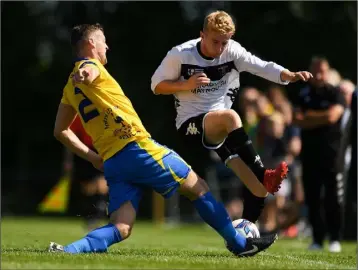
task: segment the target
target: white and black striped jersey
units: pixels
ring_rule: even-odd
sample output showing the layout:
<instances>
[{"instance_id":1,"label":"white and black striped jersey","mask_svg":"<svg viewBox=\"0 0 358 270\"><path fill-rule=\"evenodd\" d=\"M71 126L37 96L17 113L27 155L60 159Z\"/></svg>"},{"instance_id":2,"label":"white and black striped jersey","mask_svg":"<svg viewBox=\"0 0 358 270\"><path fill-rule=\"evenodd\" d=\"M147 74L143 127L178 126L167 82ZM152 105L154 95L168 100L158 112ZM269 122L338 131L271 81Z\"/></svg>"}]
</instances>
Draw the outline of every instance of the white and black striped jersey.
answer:
<instances>
[{"instance_id":1,"label":"white and black striped jersey","mask_svg":"<svg viewBox=\"0 0 358 270\"><path fill-rule=\"evenodd\" d=\"M231 108L240 86L239 76L241 72L246 71L279 84L289 84L280 80L280 73L284 68L276 63L263 61L249 52L236 41L230 40L224 51L219 58L212 59L208 59L203 56L200 51L200 43L201 37L174 47L169 51L153 75L151 81L151 89L155 92L156 87L161 81L168 80L186 80L196 73L204 72L211 81L208 85L202 86L190 91L183 91L174 93L177 113L176 126L178 129L186 120L197 115L211 111Z\"/></svg>"}]
</instances>

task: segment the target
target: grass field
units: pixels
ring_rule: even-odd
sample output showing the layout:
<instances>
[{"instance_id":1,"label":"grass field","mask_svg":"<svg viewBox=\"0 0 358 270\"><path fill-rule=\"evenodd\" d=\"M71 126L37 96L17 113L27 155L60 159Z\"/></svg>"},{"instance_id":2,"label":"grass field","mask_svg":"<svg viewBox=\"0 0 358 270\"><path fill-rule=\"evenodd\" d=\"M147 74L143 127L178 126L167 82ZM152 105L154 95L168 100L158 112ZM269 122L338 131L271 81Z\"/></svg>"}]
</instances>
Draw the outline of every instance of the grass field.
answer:
<instances>
[{"instance_id":1,"label":"grass field","mask_svg":"<svg viewBox=\"0 0 358 270\"><path fill-rule=\"evenodd\" d=\"M343 243L343 253L337 254L332 254L327 251L317 252L307 252L308 241L279 239L270 249L251 258L236 258L225 249L222 239L208 227L202 225L168 228L156 226L150 223L138 222L135 226L131 237L122 243L112 246L107 254L91 254L75 255L52 253L47 253L47 248L50 241L66 244L78 239L86 233L82 226L81 220L49 219L3 218L1 226L1 269L138 269L356 269L356 243Z\"/></svg>"}]
</instances>

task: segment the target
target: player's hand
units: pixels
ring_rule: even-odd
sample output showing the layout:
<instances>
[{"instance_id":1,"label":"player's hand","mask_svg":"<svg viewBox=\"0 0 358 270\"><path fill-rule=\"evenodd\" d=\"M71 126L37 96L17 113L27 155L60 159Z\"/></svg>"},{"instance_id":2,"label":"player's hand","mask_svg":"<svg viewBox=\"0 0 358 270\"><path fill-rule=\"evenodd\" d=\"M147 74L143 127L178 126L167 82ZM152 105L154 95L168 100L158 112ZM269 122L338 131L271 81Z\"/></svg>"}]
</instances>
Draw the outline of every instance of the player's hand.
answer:
<instances>
[{"instance_id":1,"label":"player's hand","mask_svg":"<svg viewBox=\"0 0 358 270\"><path fill-rule=\"evenodd\" d=\"M206 85L210 83L210 80L205 73L199 73L192 75L187 81L187 86L188 90L192 90L197 88L203 85Z\"/></svg>"},{"instance_id":2,"label":"player's hand","mask_svg":"<svg viewBox=\"0 0 358 270\"><path fill-rule=\"evenodd\" d=\"M292 83L301 80L306 82L310 79L314 77L313 76L310 72L306 71L292 72L287 70L283 70L280 75L281 75L281 80L284 81L288 81Z\"/></svg>"},{"instance_id":3,"label":"player's hand","mask_svg":"<svg viewBox=\"0 0 358 270\"><path fill-rule=\"evenodd\" d=\"M102 158L97 154L96 154L92 156L90 161L95 168L103 172L104 171L104 167Z\"/></svg>"},{"instance_id":4,"label":"player's hand","mask_svg":"<svg viewBox=\"0 0 358 270\"><path fill-rule=\"evenodd\" d=\"M95 168L102 172L104 171L104 167L103 162L101 159L100 161L93 163L92 163Z\"/></svg>"},{"instance_id":5,"label":"player's hand","mask_svg":"<svg viewBox=\"0 0 358 270\"><path fill-rule=\"evenodd\" d=\"M89 72L87 71L83 68L84 69L80 69L76 72L75 73L73 77L72 78L72 82L74 86L77 83L85 83L86 80L89 76Z\"/></svg>"}]
</instances>

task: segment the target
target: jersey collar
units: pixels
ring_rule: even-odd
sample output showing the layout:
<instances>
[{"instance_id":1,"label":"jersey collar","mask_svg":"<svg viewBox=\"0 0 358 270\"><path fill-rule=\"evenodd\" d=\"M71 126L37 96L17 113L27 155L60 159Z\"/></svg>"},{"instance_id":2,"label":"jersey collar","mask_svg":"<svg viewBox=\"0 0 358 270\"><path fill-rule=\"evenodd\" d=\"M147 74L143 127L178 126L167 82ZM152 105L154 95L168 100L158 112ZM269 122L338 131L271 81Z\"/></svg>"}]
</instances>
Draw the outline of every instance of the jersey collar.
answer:
<instances>
[{"instance_id":1,"label":"jersey collar","mask_svg":"<svg viewBox=\"0 0 358 270\"><path fill-rule=\"evenodd\" d=\"M201 43L201 41L199 41L198 43L197 41L196 48L198 53L204 60L209 61L213 61L214 59L215 58L208 57L203 54L200 47Z\"/></svg>"},{"instance_id":2,"label":"jersey collar","mask_svg":"<svg viewBox=\"0 0 358 270\"><path fill-rule=\"evenodd\" d=\"M81 61L85 60L89 60L89 58L85 58L81 57L83 58L79 57L77 58L75 58L74 61L75 63Z\"/></svg>"}]
</instances>

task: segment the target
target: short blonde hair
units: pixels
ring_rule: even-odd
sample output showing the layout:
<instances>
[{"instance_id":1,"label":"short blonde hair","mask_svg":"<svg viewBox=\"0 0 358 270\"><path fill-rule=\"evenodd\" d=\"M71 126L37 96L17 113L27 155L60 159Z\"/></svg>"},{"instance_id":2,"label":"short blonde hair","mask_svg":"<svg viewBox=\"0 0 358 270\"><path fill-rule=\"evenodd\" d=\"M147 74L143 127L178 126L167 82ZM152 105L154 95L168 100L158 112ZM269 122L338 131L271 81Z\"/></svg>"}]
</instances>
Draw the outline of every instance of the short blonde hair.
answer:
<instances>
[{"instance_id":1,"label":"short blonde hair","mask_svg":"<svg viewBox=\"0 0 358 270\"><path fill-rule=\"evenodd\" d=\"M227 34L229 33L234 34L235 32L235 25L231 16L227 13L223 11L216 11L207 15L204 21L203 31L211 31L218 32L223 34Z\"/></svg>"}]
</instances>

